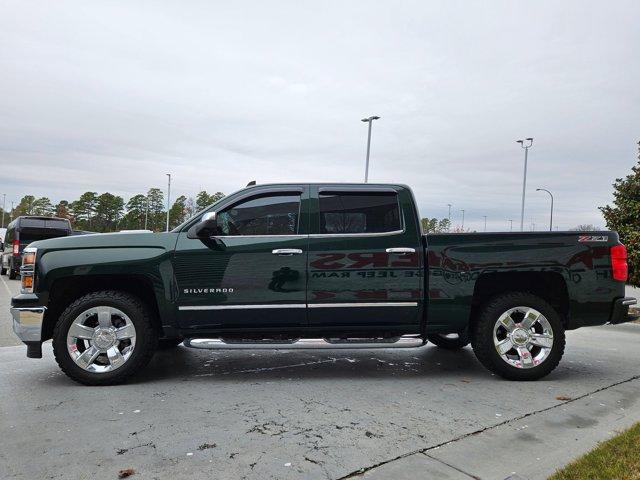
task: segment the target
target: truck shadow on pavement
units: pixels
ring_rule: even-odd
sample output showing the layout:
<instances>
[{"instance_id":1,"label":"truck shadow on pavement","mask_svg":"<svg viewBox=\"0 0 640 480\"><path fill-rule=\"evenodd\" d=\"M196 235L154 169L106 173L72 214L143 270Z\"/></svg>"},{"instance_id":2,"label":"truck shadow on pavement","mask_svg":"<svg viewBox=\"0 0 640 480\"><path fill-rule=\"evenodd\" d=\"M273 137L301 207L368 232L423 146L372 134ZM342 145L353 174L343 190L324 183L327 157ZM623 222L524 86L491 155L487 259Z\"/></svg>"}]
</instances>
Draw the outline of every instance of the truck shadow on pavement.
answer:
<instances>
[{"instance_id":1,"label":"truck shadow on pavement","mask_svg":"<svg viewBox=\"0 0 640 480\"><path fill-rule=\"evenodd\" d=\"M497 377L486 371L475 357L470 347L457 351L449 351L430 346L412 349L382 350L264 351L204 351L189 349L181 346L173 350L158 352L146 369L129 380L128 384L173 380L190 381L284 381L294 380L307 381L330 379L367 380L377 379L381 380L427 378L442 380L448 378L461 382ZM559 368L546 378L550 380L561 380L575 375L571 368L562 368L562 363ZM591 369L590 374L599 374Z\"/></svg>"},{"instance_id":2,"label":"truck shadow on pavement","mask_svg":"<svg viewBox=\"0 0 640 480\"><path fill-rule=\"evenodd\" d=\"M523 384L519 382L510 382L490 373L479 363L470 347L455 351L448 351L429 345L424 347L404 349L338 350L316 350L294 351L275 350L253 351L248 350L218 351L198 350L180 346L170 350L158 351L147 367L130 378L125 384L130 386L172 382L201 382L205 383L234 382L280 382L301 381L306 382L323 381L327 379L368 382L372 380L386 381L423 379L464 384L492 380L512 385ZM594 361L585 363L565 358L551 374L535 383L546 382L590 382L594 379L611 377L611 368L604 362ZM39 372L45 375L37 381L53 386L63 384L76 384L57 369L52 356L46 355L52 365ZM51 349L49 344L44 351Z\"/></svg>"}]
</instances>

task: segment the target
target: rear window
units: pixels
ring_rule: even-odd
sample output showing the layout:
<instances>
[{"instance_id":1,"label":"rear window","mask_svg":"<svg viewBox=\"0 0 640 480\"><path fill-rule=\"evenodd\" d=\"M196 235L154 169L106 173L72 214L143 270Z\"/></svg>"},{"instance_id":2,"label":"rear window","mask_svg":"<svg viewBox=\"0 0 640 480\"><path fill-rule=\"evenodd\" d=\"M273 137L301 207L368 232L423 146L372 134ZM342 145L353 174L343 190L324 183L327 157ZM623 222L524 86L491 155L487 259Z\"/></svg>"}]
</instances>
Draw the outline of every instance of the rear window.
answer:
<instances>
[{"instance_id":1,"label":"rear window","mask_svg":"<svg viewBox=\"0 0 640 480\"><path fill-rule=\"evenodd\" d=\"M355 192L335 193L321 193L319 198L320 220L320 234L359 234L391 232L401 230L400 211L397 194L392 192Z\"/></svg>"},{"instance_id":2,"label":"rear window","mask_svg":"<svg viewBox=\"0 0 640 480\"><path fill-rule=\"evenodd\" d=\"M55 229L70 230L70 226L69 222L63 219L50 219L28 218L24 218L20 220L20 228L50 228Z\"/></svg>"}]
</instances>

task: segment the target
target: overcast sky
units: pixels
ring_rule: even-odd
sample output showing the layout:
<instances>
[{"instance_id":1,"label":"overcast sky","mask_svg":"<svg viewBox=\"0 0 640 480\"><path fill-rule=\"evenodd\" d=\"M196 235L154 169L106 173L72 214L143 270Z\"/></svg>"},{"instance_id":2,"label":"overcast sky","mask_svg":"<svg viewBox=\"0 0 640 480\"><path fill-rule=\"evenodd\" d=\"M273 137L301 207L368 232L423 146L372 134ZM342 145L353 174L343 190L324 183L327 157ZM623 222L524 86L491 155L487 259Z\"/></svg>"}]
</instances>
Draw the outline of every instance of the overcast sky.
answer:
<instances>
[{"instance_id":1,"label":"overcast sky","mask_svg":"<svg viewBox=\"0 0 640 480\"><path fill-rule=\"evenodd\" d=\"M166 172L173 173L172 195L193 195L201 189L231 193L255 178L260 183L287 181L363 181L367 126L359 120L374 113L383 117L373 125L370 182L403 182L414 188L422 216L447 217L447 203L452 204L452 223L460 224L460 209L466 209L465 226L482 231L484 214L490 231L509 229L508 218L519 224L524 152L514 140L529 136L536 137L530 153L525 224L535 223L538 230L548 226L549 197L535 187L549 188L556 196L556 221L561 230L583 223L605 226L597 207L610 201L612 181L627 174L635 163L640 132L640 1L455 2L345 1L194 2L78 1L37 2L0 0L0 193L7 193L7 205L26 194L72 200L87 190L120 194L126 199L153 186L166 188Z\"/></svg>"}]
</instances>

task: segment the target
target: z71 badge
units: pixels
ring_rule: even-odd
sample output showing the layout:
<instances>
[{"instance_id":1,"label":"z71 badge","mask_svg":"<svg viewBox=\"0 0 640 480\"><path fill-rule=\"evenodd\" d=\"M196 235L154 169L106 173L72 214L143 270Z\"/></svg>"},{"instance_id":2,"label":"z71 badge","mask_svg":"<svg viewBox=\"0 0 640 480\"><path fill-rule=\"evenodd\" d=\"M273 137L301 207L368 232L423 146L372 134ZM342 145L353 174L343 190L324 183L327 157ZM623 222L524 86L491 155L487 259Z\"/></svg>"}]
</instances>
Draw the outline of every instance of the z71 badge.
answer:
<instances>
[{"instance_id":1,"label":"z71 badge","mask_svg":"<svg viewBox=\"0 0 640 480\"><path fill-rule=\"evenodd\" d=\"M585 242L607 242L608 240L608 236L604 235L597 235L593 236L589 235L580 235L578 238L578 242L584 243Z\"/></svg>"}]
</instances>

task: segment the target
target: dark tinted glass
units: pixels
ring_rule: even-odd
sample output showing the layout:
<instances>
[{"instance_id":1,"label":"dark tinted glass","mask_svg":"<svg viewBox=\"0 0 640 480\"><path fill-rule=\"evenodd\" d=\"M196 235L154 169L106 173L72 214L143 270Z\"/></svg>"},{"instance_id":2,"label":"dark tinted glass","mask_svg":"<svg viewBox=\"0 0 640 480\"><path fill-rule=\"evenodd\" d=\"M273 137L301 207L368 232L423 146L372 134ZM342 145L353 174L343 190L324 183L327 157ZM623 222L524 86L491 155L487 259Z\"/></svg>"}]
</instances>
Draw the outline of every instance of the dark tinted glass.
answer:
<instances>
[{"instance_id":1,"label":"dark tinted glass","mask_svg":"<svg viewBox=\"0 0 640 480\"><path fill-rule=\"evenodd\" d=\"M39 232L35 232L25 231L20 232L19 239L20 245L27 245L35 241L66 236L70 233L68 231L60 230L52 230L48 231L44 230L40 230Z\"/></svg>"},{"instance_id":2,"label":"dark tinted glass","mask_svg":"<svg viewBox=\"0 0 640 480\"><path fill-rule=\"evenodd\" d=\"M20 228L43 228L62 229L71 230L70 225L68 221L63 219L52 219L30 218L23 218L20 222Z\"/></svg>"},{"instance_id":3,"label":"dark tinted glass","mask_svg":"<svg viewBox=\"0 0 640 480\"><path fill-rule=\"evenodd\" d=\"M325 194L320 193L320 233L329 234L378 233L401 230L400 212L396 193L347 193Z\"/></svg>"},{"instance_id":4,"label":"dark tinted glass","mask_svg":"<svg viewBox=\"0 0 640 480\"><path fill-rule=\"evenodd\" d=\"M276 195L257 197L240 203L219 213L217 222L221 235L286 235L297 234L298 228L300 201L300 195Z\"/></svg>"}]
</instances>

